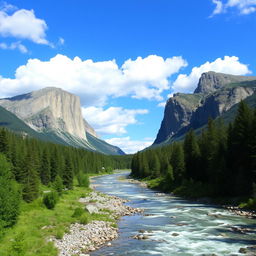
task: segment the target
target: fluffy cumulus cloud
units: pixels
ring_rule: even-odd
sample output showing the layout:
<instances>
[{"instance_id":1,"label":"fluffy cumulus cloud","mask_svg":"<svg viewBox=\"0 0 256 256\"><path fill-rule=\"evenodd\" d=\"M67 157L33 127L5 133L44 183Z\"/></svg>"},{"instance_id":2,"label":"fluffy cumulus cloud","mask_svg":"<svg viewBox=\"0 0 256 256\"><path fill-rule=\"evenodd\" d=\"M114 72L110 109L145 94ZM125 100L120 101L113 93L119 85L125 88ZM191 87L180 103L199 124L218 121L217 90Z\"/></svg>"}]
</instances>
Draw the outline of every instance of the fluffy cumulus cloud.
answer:
<instances>
[{"instance_id":1,"label":"fluffy cumulus cloud","mask_svg":"<svg viewBox=\"0 0 256 256\"><path fill-rule=\"evenodd\" d=\"M177 72L183 67L187 65L186 61L181 57L176 57L164 59L161 56L151 55L145 58L138 57L136 60L126 60L120 68L114 60L108 61L95 62L89 59L84 61L77 57L71 59L63 55L57 55L48 61L42 61L38 59L32 59L28 60L27 64L19 67L16 71L14 79L0 77L0 97L12 96L22 93L31 91L50 86L58 87L76 94L80 96L84 106L103 106L109 97L116 97L129 96L140 99L147 99L162 100L161 93L165 90L169 89L169 81L170 76Z\"/></svg>"},{"instance_id":2,"label":"fluffy cumulus cloud","mask_svg":"<svg viewBox=\"0 0 256 256\"><path fill-rule=\"evenodd\" d=\"M1 43L0 44L0 49L9 50L13 50L17 49L22 53L28 53L28 49L20 42L16 42L9 44L7 44L3 42Z\"/></svg>"},{"instance_id":3,"label":"fluffy cumulus cloud","mask_svg":"<svg viewBox=\"0 0 256 256\"><path fill-rule=\"evenodd\" d=\"M216 7L213 12L212 16L214 16L214 15L227 12L228 10L232 8L236 8L239 12L240 14L245 15L250 14L256 12L256 0L229 0L225 1L221 0L212 0L212 1L216 6Z\"/></svg>"},{"instance_id":4,"label":"fluffy cumulus cloud","mask_svg":"<svg viewBox=\"0 0 256 256\"><path fill-rule=\"evenodd\" d=\"M173 84L173 88L174 92L193 92L197 85L200 77L202 73L210 71L213 71L222 73L226 73L236 75L245 75L251 73L247 65L240 62L238 57L234 56L230 57L231 56L225 56L223 59L219 58L212 62L207 62L198 67L194 67L189 75L184 74L180 74L177 78Z\"/></svg>"},{"instance_id":5,"label":"fluffy cumulus cloud","mask_svg":"<svg viewBox=\"0 0 256 256\"><path fill-rule=\"evenodd\" d=\"M0 35L6 37L11 37L30 40L38 44L44 44L48 45L49 43L46 38L46 34L47 26L46 22L42 19L37 18L33 10L20 9L10 14L10 13L14 8L13 6L5 4L0 11Z\"/></svg>"},{"instance_id":6,"label":"fluffy cumulus cloud","mask_svg":"<svg viewBox=\"0 0 256 256\"><path fill-rule=\"evenodd\" d=\"M98 134L103 135L121 135L126 133L126 127L131 124L136 124L138 122L135 116L148 113L148 110L144 109L125 109L121 107L112 107L105 109L101 107L88 107L86 108L82 108L82 112L84 117L94 128Z\"/></svg>"},{"instance_id":7,"label":"fluffy cumulus cloud","mask_svg":"<svg viewBox=\"0 0 256 256\"><path fill-rule=\"evenodd\" d=\"M138 151L142 150L151 145L152 145L153 141L153 139L151 138L146 138L143 140L133 140L128 136L126 137L119 138L115 138L107 139L106 141L111 144L120 147L125 153L130 154L135 153Z\"/></svg>"}]
</instances>

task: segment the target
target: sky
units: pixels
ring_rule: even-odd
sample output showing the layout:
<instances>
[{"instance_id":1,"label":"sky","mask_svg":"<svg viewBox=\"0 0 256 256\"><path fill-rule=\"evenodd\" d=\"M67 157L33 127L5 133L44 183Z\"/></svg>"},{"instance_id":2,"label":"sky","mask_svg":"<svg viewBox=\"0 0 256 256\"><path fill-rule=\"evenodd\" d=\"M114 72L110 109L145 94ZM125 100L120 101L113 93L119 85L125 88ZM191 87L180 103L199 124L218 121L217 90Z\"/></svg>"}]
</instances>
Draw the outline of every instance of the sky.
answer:
<instances>
[{"instance_id":1,"label":"sky","mask_svg":"<svg viewBox=\"0 0 256 256\"><path fill-rule=\"evenodd\" d=\"M4 2L0 0L0 97L9 97L51 86L60 88L80 96L83 116L95 129L101 138L112 144L119 146L127 153L133 153L152 144L156 136L162 120L166 101L176 92L192 93L196 87L201 74L208 71L213 71L239 75L256 75L256 0L97 0L57 0L53 1L47 0L12 0Z\"/></svg>"}]
</instances>

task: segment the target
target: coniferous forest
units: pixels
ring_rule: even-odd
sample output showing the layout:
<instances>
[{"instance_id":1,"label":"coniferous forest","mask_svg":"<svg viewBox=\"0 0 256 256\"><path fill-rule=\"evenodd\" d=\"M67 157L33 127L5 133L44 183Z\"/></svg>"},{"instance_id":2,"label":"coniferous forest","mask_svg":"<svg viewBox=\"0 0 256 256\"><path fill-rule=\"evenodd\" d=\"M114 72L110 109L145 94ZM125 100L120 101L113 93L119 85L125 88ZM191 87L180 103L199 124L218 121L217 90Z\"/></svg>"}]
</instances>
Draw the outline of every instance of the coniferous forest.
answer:
<instances>
[{"instance_id":1,"label":"coniferous forest","mask_svg":"<svg viewBox=\"0 0 256 256\"><path fill-rule=\"evenodd\" d=\"M250 108L243 102L241 102L234 121L227 126L220 119L216 121L209 119L207 127L197 137L192 129L187 133L183 142L176 142L170 145L148 150L142 151L134 155L132 162L132 175L135 177L150 180L149 184L153 187L168 192L173 191L175 194L188 197L202 197L206 196L215 197L252 197L255 192L256 174L256 111Z\"/></svg>"},{"instance_id":2,"label":"coniferous forest","mask_svg":"<svg viewBox=\"0 0 256 256\"><path fill-rule=\"evenodd\" d=\"M64 146L43 142L38 140L15 134L5 129L1 129L0 132L0 223L0 235L2 229L13 226L16 222L18 218L20 210L20 204L22 200L28 203L32 202L40 196L40 187L44 186L55 189L59 194L64 189L69 190L73 188L73 183L75 177L79 183L88 183L86 176L89 174L96 174L110 172L114 169L124 169L130 167L130 163L129 156L109 156L98 153L76 148Z\"/></svg>"}]
</instances>

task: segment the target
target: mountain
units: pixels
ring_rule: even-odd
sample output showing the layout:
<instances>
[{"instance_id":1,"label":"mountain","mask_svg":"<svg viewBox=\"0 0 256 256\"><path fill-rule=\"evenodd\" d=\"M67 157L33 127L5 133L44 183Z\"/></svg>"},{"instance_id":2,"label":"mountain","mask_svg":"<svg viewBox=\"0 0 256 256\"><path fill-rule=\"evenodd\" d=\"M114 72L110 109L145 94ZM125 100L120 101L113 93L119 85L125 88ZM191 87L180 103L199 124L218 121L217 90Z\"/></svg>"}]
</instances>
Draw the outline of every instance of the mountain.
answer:
<instances>
[{"instance_id":1,"label":"mountain","mask_svg":"<svg viewBox=\"0 0 256 256\"><path fill-rule=\"evenodd\" d=\"M80 101L79 97L58 88L50 87L26 94L0 100L0 105L7 110L1 115L2 125L17 132L17 127L24 127L18 129L31 136L56 143L78 147L79 147L107 154L125 154L122 150L103 141L98 138L96 133L86 120L83 119L81 109ZM11 116L12 116L12 122L4 120ZM99 140L103 146L99 147ZM90 134L90 143L87 138ZM5 122L9 125L3 125ZM15 115L9 115L12 113ZM1 110L3 112L2 107Z\"/></svg>"},{"instance_id":2,"label":"mountain","mask_svg":"<svg viewBox=\"0 0 256 256\"><path fill-rule=\"evenodd\" d=\"M250 76L238 76L213 72L203 73L199 81L198 85L193 94L186 94L178 93L168 100L165 108L163 120L155 141L154 141L153 145L157 145L162 143L166 143L181 138L188 130L192 128L196 130L206 125L209 117L214 119L223 115L225 120L232 120L232 111L239 102L253 96L249 102L251 106L255 100L256 84L256 77Z\"/></svg>"}]
</instances>

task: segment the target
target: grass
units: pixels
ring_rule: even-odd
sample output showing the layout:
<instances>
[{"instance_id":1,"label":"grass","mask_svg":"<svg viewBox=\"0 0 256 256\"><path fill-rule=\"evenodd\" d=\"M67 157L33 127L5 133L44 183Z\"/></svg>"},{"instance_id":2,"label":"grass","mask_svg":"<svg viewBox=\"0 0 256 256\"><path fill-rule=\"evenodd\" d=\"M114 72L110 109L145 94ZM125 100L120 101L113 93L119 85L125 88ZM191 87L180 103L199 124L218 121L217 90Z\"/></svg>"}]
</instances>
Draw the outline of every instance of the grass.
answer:
<instances>
[{"instance_id":1,"label":"grass","mask_svg":"<svg viewBox=\"0 0 256 256\"><path fill-rule=\"evenodd\" d=\"M0 242L0 256L7 256L57 256L58 254L57 250L52 242L46 241L50 236L54 236L58 239L61 239L65 233L69 232L69 228L70 224L77 222L87 223L96 220L110 221L115 225L115 220L111 219L108 214L90 214L85 211L82 216L74 216L75 209L85 207L77 201L82 195L85 196L92 190L75 186L73 191L65 191L54 209L52 210L47 209L44 205L41 197L30 204L23 202L21 208L21 214L17 224L12 228L8 229Z\"/></svg>"}]
</instances>

